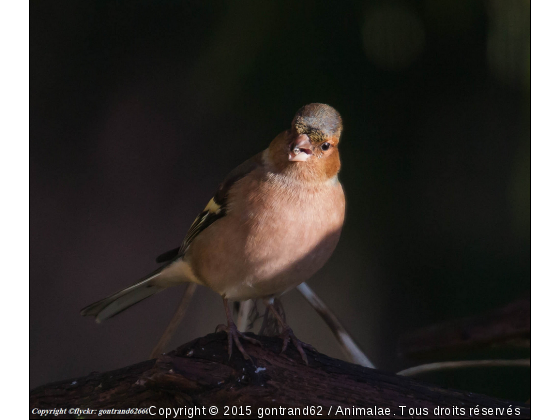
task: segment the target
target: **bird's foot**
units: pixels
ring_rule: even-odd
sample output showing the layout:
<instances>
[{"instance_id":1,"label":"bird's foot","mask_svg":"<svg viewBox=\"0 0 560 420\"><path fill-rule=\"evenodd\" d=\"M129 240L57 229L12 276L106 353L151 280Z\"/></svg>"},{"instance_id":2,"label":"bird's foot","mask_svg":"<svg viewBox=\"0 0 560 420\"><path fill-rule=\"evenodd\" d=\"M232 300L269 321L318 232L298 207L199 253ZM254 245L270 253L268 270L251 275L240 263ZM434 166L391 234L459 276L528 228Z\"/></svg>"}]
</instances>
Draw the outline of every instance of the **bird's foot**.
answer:
<instances>
[{"instance_id":1,"label":"bird's foot","mask_svg":"<svg viewBox=\"0 0 560 420\"><path fill-rule=\"evenodd\" d=\"M302 358L306 365L308 365L308 359L306 354L304 348L308 350L316 352L315 348L309 344L305 343L301 341L294 335L293 330L289 327L285 327L283 332L278 336L283 339L283 344L281 354L285 352L290 341L292 342L300 354Z\"/></svg>"},{"instance_id":2,"label":"bird's foot","mask_svg":"<svg viewBox=\"0 0 560 420\"><path fill-rule=\"evenodd\" d=\"M244 357L244 359L249 360L255 364L244 348L240 341L240 337L241 338L253 344L258 345L262 347L262 343L254 338L249 337L242 333L237 329L236 325L232 323L228 325L221 324L216 327L216 332L220 332L223 331L227 333L228 337L228 353L230 360L232 355L233 349L233 342L235 342L236 346Z\"/></svg>"}]
</instances>

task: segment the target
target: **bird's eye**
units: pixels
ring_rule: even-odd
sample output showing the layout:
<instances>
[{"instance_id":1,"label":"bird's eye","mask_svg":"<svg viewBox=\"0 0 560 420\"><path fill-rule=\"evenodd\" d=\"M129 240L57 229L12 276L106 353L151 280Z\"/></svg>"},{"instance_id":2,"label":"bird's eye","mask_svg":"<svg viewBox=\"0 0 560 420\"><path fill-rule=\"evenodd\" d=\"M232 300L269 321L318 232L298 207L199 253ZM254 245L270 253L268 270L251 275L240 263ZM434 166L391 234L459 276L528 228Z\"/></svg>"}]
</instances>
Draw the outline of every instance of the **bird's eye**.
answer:
<instances>
[{"instance_id":1,"label":"bird's eye","mask_svg":"<svg viewBox=\"0 0 560 420\"><path fill-rule=\"evenodd\" d=\"M321 145L321 149L324 151L326 151L330 148L331 144L327 142L326 142Z\"/></svg>"}]
</instances>

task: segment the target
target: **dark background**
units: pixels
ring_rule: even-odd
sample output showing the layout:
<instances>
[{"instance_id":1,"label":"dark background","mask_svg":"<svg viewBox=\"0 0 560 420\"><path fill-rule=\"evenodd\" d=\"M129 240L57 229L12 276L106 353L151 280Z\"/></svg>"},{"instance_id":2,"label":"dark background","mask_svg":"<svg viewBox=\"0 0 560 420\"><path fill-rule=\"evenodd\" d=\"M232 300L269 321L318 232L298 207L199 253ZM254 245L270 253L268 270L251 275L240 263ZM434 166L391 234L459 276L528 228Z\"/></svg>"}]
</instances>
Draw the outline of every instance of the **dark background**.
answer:
<instances>
[{"instance_id":1,"label":"dark background","mask_svg":"<svg viewBox=\"0 0 560 420\"><path fill-rule=\"evenodd\" d=\"M357 2L200 2L72 2L32 1L30 5L30 386L34 387L52 381L118 368L146 359L167 324L182 293L182 288L167 290L101 325L79 316L79 309L128 285L156 267L154 259L160 253L179 245L190 224L230 169L266 147L277 133L287 128L296 110L310 101L329 103L341 113L345 125L341 147L343 167L340 177L347 194L347 220L339 246L329 263L309 282L380 369L396 371L417 363L397 356L397 337L416 328L498 307L530 292L530 2L523 0L477 1L389 1ZM521 400L529 399L529 371L525 368L454 372L434 378L439 384ZM331 356L343 357L330 331L295 290L283 298L289 321L299 338ZM225 318L219 296L199 287L185 321L168 349L213 331Z\"/></svg>"}]
</instances>

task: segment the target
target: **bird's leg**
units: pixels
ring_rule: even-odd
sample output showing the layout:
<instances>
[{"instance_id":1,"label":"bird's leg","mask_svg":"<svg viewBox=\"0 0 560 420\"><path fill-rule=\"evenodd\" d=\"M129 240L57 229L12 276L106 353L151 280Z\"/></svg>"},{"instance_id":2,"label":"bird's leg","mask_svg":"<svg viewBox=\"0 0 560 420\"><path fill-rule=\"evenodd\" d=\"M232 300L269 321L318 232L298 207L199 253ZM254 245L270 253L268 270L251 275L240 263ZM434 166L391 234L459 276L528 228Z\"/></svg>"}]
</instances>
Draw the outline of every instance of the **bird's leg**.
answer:
<instances>
[{"instance_id":1,"label":"bird's leg","mask_svg":"<svg viewBox=\"0 0 560 420\"><path fill-rule=\"evenodd\" d=\"M268 300L264 299L265 304L267 308L277 319L279 323L283 330L279 337L283 339L283 345L281 353L285 352L290 341L290 339L300 354L304 362L308 365L308 360L303 347L309 350L316 351L311 345L301 342L294 334L292 329L288 325L280 314L276 310L273 304L273 299Z\"/></svg>"},{"instance_id":2,"label":"bird's leg","mask_svg":"<svg viewBox=\"0 0 560 420\"><path fill-rule=\"evenodd\" d=\"M233 341L235 341L235 344L246 360L252 360L245 350L240 341L239 338L242 338L247 341L254 344L262 346L262 344L257 340L247 336L240 332L238 330L233 320L233 318L230 312L227 299L223 297L224 306L226 314L227 322L227 326L222 324L217 326L216 332L221 331L227 332L228 338L228 353L230 360L232 355L233 349Z\"/></svg>"}]
</instances>

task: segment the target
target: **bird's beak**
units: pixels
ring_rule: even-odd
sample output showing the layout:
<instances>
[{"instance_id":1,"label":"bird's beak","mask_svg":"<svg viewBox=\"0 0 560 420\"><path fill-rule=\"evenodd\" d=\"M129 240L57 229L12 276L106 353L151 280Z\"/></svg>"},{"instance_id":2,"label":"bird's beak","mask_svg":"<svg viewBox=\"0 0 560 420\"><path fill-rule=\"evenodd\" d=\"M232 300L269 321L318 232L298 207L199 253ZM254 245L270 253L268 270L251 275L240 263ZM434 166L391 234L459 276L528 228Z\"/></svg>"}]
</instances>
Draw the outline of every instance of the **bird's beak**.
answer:
<instances>
[{"instance_id":1,"label":"bird's beak","mask_svg":"<svg viewBox=\"0 0 560 420\"><path fill-rule=\"evenodd\" d=\"M310 142L309 137L305 134L300 134L290 145L290 149L288 157L289 161L298 162L302 162L307 160L312 154L312 146Z\"/></svg>"}]
</instances>

